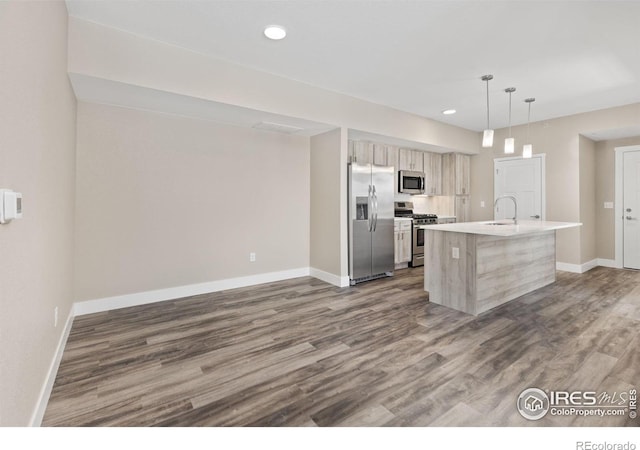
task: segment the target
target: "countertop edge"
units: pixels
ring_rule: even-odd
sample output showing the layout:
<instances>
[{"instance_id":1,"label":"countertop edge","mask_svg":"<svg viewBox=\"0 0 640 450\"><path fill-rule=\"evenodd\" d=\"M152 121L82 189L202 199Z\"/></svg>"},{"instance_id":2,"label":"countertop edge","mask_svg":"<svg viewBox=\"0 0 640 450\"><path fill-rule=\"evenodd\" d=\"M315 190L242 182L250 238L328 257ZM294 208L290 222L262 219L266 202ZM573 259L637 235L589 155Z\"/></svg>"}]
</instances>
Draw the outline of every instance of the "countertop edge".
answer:
<instances>
[{"instance_id":1,"label":"countertop edge","mask_svg":"<svg viewBox=\"0 0 640 450\"><path fill-rule=\"evenodd\" d=\"M492 236L505 237L539 233L583 226L582 223L566 222L555 222L547 221L543 222L533 221L525 221L518 225L489 225L490 221L483 222L466 222L431 225L423 225L419 227L426 230L442 231Z\"/></svg>"}]
</instances>

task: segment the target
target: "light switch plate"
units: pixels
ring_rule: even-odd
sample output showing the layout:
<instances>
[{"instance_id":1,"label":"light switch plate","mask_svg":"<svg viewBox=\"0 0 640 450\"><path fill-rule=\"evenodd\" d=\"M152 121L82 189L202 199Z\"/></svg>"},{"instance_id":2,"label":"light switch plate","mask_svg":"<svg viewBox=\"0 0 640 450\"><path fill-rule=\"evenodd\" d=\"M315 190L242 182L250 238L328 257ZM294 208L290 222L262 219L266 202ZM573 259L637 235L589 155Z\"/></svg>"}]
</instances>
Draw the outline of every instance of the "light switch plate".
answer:
<instances>
[{"instance_id":1,"label":"light switch plate","mask_svg":"<svg viewBox=\"0 0 640 450\"><path fill-rule=\"evenodd\" d=\"M452 247L452 258L457 259L459 259L459 248L455 247Z\"/></svg>"},{"instance_id":2,"label":"light switch plate","mask_svg":"<svg viewBox=\"0 0 640 450\"><path fill-rule=\"evenodd\" d=\"M614 205L614 203L612 202L604 202L604 208L607 209L613 209Z\"/></svg>"}]
</instances>

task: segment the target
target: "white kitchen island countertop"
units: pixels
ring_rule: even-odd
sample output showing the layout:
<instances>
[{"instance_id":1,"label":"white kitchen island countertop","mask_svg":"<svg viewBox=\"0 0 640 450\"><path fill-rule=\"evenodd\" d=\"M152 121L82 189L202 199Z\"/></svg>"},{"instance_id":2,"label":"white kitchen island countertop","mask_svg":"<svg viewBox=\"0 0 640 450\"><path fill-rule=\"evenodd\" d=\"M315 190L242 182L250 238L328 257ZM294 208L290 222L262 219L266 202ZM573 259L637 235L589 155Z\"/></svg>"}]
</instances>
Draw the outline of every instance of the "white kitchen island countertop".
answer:
<instances>
[{"instance_id":1,"label":"white kitchen island countertop","mask_svg":"<svg viewBox=\"0 0 640 450\"><path fill-rule=\"evenodd\" d=\"M511 219L501 219L503 220L476 222L465 222L430 225L424 225L419 228L427 230L442 231L505 237L522 235L582 226L582 223L529 220L519 220L517 225L513 224ZM500 225L491 225L499 222Z\"/></svg>"}]
</instances>

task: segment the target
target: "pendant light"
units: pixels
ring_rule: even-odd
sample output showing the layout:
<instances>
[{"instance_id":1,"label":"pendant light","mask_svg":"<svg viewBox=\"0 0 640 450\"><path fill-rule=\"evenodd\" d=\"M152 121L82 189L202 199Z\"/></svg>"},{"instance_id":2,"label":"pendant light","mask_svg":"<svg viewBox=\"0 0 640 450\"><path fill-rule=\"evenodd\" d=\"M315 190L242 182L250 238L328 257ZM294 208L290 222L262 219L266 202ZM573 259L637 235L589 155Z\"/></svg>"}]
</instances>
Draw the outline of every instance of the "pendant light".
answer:
<instances>
[{"instance_id":1,"label":"pendant light","mask_svg":"<svg viewBox=\"0 0 640 450\"><path fill-rule=\"evenodd\" d=\"M531 103L535 101L535 98L528 98L524 100L528 105L528 110L527 133L527 141L531 143L530 136L530 123L531 107ZM523 147L523 153L522 158L532 158L532 144L525 144Z\"/></svg>"},{"instance_id":2,"label":"pendant light","mask_svg":"<svg viewBox=\"0 0 640 450\"><path fill-rule=\"evenodd\" d=\"M509 137L505 139L504 152L506 154L514 154L514 139L511 135L511 109L512 101L511 103L512 94L516 89L515 87L512 87L505 89L505 92L509 94Z\"/></svg>"},{"instance_id":3,"label":"pendant light","mask_svg":"<svg viewBox=\"0 0 640 450\"><path fill-rule=\"evenodd\" d=\"M493 79L493 75L489 75L485 75L481 77L481 81L482 80L486 82L487 99L487 128L484 130L483 135L482 147L487 148L493 146L493 140L494 130L490 129L489 118L489 81Z\"/></svg>"}]
</instances>

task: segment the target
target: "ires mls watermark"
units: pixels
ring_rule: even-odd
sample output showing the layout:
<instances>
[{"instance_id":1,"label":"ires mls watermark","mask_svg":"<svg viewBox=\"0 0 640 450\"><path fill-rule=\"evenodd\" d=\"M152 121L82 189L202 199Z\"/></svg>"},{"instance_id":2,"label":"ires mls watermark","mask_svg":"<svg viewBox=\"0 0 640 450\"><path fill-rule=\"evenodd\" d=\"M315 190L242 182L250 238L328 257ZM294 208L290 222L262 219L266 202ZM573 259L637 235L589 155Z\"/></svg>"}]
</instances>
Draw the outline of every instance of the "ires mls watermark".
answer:
<instances>
[{"instance_id":1,"label":"ires mls watermark","mask_svg":"<svg viewBox=\"0 0 640 450\"><path fill-rule=\"evenodd\" d=\"M601 392L591 391L544 391L538 388L527 388L519 394L517 401L517 409L524 418L532 421L539 420L549 414L555 416L594 416L598 417L613 416L627 416L631 419L637 418L637 389L632 389L625 391L609 393L605 391Z\"/></svg>"}]
</instances>

